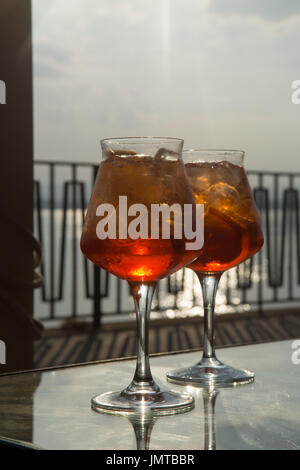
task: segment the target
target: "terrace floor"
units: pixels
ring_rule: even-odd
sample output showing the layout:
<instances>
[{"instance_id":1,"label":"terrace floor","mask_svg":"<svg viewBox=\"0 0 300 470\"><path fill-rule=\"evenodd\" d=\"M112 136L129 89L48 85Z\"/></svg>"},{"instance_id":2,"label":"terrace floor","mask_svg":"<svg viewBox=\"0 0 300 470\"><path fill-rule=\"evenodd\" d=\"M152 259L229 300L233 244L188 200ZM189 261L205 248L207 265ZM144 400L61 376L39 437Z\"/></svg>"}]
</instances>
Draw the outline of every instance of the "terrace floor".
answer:
<instances>
[{"instance_id":1,"label":"terrace floor","mask_svg":"<svg viewBox=\"0 0 300 470\"><path fill-rule=\"evenodd\" d=\"M96 329L89 326L84 327L79 324L77 328L70 328L45 331L41 340L37 341L35 347L35 367L39 368L116 358L134 356L136 352L136 326L134 322L104 325ZM238 314L229 314L216 316L215 327L216 347L250 344L296 338L300 338L300 309L290 309L288 310L279 310L261 313L253 312ZM164 320L151 320L150 335L150 353L159 353L191 349L198 349L202 347L203 337L203 319L199 317L195 318Z\"/></svg>"}]
</instances>

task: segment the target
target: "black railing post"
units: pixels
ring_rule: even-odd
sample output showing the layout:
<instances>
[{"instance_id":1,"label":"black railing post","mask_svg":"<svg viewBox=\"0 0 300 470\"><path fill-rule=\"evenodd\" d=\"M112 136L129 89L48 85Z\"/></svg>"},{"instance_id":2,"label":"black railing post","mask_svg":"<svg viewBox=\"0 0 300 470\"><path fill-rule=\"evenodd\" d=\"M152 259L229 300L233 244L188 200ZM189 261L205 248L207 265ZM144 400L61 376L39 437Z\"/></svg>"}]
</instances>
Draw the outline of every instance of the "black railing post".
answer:
<instances>
[{"instance_id":1,"label":"black railing post","mask_svg":"<svg viewBox=\"0 0 300 470\"><path fill-rule=\"evenodd\" d=\"M93 269L94 273L94 287L93 308L93 323L94 327L99 327L101 323L101 287L100 289L101 281L101 271L99 267L95 265Z\"/></svg>"},{"instance_id":2,"label":"black railing post","mask_svg":"<svg viewBox=\"0 0 300 470\"><path fill-rule=\"evenodd\" d=\"M78 242L77 235L77 225L76 221L77 209L76 186L76 180L77 176L76 171L76 164L72 164L72 315L74 319L77 314L77 246Z\"/></svg>"},{"instance_id":3,"label":"black railing post","mask_svg":"<svg viewBox=\"0 0 300 470\"><path fill-rule=\"evenodd\" d=\"M54 163L50 163L49 184L49 189L50 193L49 198L50 217L49 234L50 243L49 246L50 270L50 305L50 318L53 319L55 318L55 213L54 215L55 203L54 195L55 191L55 184L54 180L55 176L55 170Z\"/></svg>"},{"instance_id":4,"label":"black railing post","mask_svg":"<svg viewBox=\"0 0 300 470\"><path fill-rule=\"evenodd\" d=\"M93 321L94 327L99 327L101 323L101 271L99 267L95 265L94 265L93 269L94 277L94 287L93 310ZM93 165L93 182L95 182L98 170L98 165Z\"/></svg>"}]
</instances>

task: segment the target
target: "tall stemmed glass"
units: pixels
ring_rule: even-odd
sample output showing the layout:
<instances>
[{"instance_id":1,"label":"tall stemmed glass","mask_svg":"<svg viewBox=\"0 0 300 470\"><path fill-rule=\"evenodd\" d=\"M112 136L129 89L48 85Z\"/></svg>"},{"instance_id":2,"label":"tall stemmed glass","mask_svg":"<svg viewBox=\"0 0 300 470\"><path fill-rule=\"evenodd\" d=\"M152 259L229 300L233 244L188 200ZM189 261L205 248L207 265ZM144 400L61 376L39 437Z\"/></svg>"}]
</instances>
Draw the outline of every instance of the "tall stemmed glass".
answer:
<instances>
[{"instance_id":1,"label":"tall stemmed glass","mask_svg":"<svg viewBox=\"0 0 300 470\"><path fill-rule=\"evenodd\" d=\"M149 318L152 300L157 281L180 269L196 258L199 252L186 249L186 240L183 234L181 239L173 235L185 219L179 219L170 215L155 227L152 218L152 206L167 207L176 203L177 208L184 208L186 204L195 207L195 200L189 184L182 159L183 140L171 138L148 138L129 138L107 139L101 141L103 160L100 166L89 205L82 233L81 248L84 254L97 265L129 282L134 301L137 319L138 344L136 370L132 381L129 386L120 392L109 392L95 397L92 401L92 409L114 413L144 413L148 411L169 414L187 411L194 406L194 399L188 395L162 391L154 381L150 369L148 347ZM163 232L170 228L170 236Z\"/></svg>"},{"instance_id":2,"label":"tall stemmed glass","mask_svg":"<svg viewBox=\"0 0 300 470\"><path fill-rule=\"evenodd\" d=\"M223 272L237 265L255 254L263 246L263 236L258 215L246 174L243 167L244 152L232 150L192 150L183 151L183 158L190 183L198 204L204 204L204 244L199 257L189 266L197 275L202 287L204 311L204 344L202 361L193 366L172 371L167 373L168 380L175 383L182 384L224 386L239 383L246 383L254 380L254 373L246 370L239 370L224 364L216 358L214 343L214 315L215 299L219 280Z\"/></svg>"}]
</instances>

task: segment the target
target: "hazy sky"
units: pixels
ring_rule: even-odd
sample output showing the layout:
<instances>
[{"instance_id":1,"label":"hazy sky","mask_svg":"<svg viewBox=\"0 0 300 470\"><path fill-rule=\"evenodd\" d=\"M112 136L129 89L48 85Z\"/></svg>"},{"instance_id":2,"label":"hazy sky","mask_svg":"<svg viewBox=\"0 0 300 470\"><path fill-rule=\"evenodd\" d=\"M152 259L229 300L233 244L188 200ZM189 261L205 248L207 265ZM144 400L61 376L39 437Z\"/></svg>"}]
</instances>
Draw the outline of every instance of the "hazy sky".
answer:
<instances>
[{"instance_id":1,"label":"hazy sky","mask_svg":"<svg viewBox=\"0 0 300 470\"><path fill-rule=\"evenodd\" d=\"M291 103L291 82L300 78L300 0L33 0L34 88L35 134L35 158L98 162L100 153L99 140L105 137L149 135L181 137L185 139L185 147L220 148L240 148L246 150L246 169L300 170L300 106Z\"/></svg>"}]
</instances>

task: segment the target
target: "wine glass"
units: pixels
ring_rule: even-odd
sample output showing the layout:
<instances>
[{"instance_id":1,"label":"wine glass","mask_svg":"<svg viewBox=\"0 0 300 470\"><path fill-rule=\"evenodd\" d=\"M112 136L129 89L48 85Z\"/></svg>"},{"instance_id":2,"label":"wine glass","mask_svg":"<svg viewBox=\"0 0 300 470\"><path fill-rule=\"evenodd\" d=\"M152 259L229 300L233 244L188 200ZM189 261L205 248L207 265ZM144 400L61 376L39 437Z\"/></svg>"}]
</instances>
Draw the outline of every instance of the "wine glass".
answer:
<instances>
[{"instance_id":1,"label":"wine glass","mask_svg":"<svg viewBox=\"0 0 300 470\"><path fill-rule=\"evenodd\" d=\"M223 272L239 264L259 251L263 244L263 235L261 230L259 218L246 174L243 167L244 152L236 150L204 150L192 149L183 152L183 158L190 183L196 199L196 204L204 204L204 245L198 258L188 266L195 272L199 279L202 288L204 312L204 342L203 355L201 361L193 366L168 372L167 377L170 382L203 386L211 384L218 387L241 383L247 383L254 380L254 373L246 370L239 370L224 364L216 358L214 343L214 313L215 299L219 280Z\"/></svg>"},{"instance_id":2,"label":"wine glass","mask_svg":"<svg viewBox=\"0 0 300 470\"><path fill-rule=\"evenodd\" d=\"M119 277L128 281L134 301L137 319L138 344L136 370L132 381L129 386L120 392L108 392L92 399L92 409L114 413L133 413L158 412L162 414L170 414L188 411L194 407L194 399L189 395L160 390L159 386L154 382L150 368L148 349L149 320L151 304L157 281L167 276L188 264L199 255L200 250L187 249L186 244L187 240L184 234L179 238L178 231L186 220L166 211L166 216L158 219L153 216L154 209L165 209L175 204L174 209L184 209L185 205L195 207L195 200L189 184L182 159L183 140L174 138L121 138L105 139L101 141L103 160L99 168L84 224L81 240L81 249L85 256L102 268Z\"/></svg>"}]
</instances>

